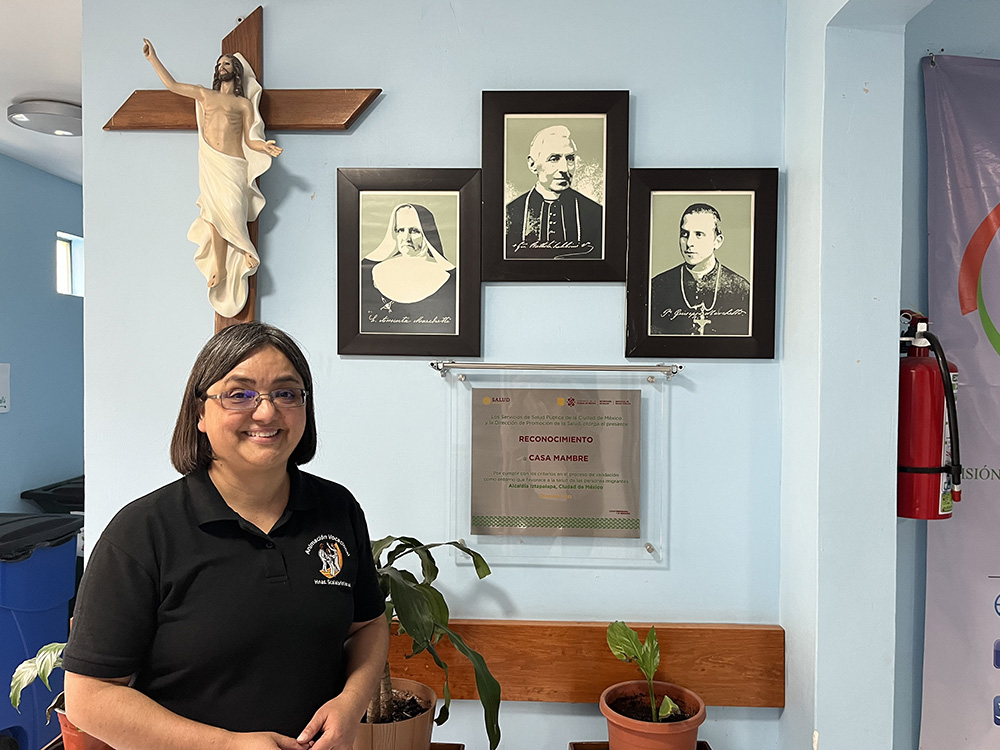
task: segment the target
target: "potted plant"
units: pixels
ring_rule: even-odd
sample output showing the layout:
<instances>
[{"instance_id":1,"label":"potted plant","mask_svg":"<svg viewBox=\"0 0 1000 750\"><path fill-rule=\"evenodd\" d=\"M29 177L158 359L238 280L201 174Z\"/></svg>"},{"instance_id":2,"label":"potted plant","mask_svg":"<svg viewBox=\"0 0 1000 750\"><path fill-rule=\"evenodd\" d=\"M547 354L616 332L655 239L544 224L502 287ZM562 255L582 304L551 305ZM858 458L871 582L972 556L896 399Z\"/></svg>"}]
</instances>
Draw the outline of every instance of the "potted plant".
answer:
<instances>
[{"instance_id":1,"label":"potted plant","mask_svg":"<svg viewBox=\"0 0 1000 750\"><path fill-rule=\"evenodd\" d=\"M412 650L408 657L427 651L444 673L443 704L434 723L443 724L448 718L451 699L447 666L436 647L443 635L472 664L491 750L495 750L500 740L498 717L501 696L500 685L490 672L482 655L467 645L461 637L449 627L449 610L443 595L433 584L439 572L430 549L445 545L452 546L471 558L480 579L490 574L489 566L481 555L458 541L424 544L414 538L388 536L373 543L373 554L380 587L386 599L385 621L390 629L396 621L398 633L412 638ZM431 689L420 684L391 678L390 667L387 659L380 683L370 705L355 750L366 750L370 747L393 747L397 750L429 750L430 731L436 697ZM413 718L401 723L425 721L426 727L411 733L416 735L409 745L389 744L383 739L376 739L375 734L403 734L399 727L393 727L390 716L395 684L397 697L401 692L422 692L429 709L422 717ZM419 580L411 571L396 565L408 555L414 555L420 564L421 576Z\"/></svg>"},{"instance_id":2,"label":"potted plant","mask_svg":"<svg viewBox=\"0 0 1000 750\"><path fill-rule=\"evenodd\" d=\"M651 627L644 643L640 642L637 632L620 620L610 624L607 631L607 642L613 654L622 661L635 663L646 679L618 683L607 688L600 697L600 709L608 721L609 750L696 750L698 728L706 719L705 704L695 692L674 684L653 680L660 661L660 651L655 629Z\"/></svg>"},{"instance_id":3,"label":"potted plant","mask_svg":"<svg viewBox=\"0 0 1000 750\"><path fill-rule=\"evenodd\" d=\"M49 683L49 677L53 669L62 668L62 654L66 644L60 641L42 646L34 657L25 660L16 668L12 676L9 696L11 704L18 712L22 691L37 679L40 679L47 689L51 690ZM66 717L64 692L60 690L46 710L46 724L51 720L52 710L56 711L60 726L65 750L111 750L109 745L83 732L73 725Z\"/></svg>"}]
</instances>

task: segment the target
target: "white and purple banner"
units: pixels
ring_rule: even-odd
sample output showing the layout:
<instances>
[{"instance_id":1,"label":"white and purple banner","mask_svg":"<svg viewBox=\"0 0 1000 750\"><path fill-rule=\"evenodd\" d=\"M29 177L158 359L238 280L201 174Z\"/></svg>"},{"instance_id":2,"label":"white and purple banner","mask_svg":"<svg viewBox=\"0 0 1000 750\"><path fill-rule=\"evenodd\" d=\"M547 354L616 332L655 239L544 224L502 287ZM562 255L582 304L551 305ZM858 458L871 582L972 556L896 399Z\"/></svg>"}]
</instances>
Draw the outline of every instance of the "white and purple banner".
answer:
<instances>
[{"instance_id":1,"label":"white and purple banner","mask_svg":"<svg viewBox=\"0 0 1000 750\"><path fill-rule=\"evenodd\" d=\"M1000 195L1000 61L947 55L923 60L928 150L929 318L951 361L959 367L958 405L963 473L963 496L951 519L928 522L926 622L920 750L1000 750L1000 386Z\"/></svg>"}]
</instances>

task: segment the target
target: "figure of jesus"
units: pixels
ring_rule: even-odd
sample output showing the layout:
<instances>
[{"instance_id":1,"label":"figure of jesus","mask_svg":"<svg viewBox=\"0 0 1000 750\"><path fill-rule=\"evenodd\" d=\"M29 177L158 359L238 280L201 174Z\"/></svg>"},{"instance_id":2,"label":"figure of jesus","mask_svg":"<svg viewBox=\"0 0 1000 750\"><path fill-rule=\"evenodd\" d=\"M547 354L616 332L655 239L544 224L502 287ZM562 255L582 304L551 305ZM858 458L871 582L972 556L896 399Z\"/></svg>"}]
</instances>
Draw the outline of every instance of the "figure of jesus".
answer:
<instances>
[{"instance_id":1,"label":"figure of jesus","mask_svg":"<svg viewBox=\"0 0 1000 750\"><path fill-rule=\"evenodd\" d=\"M195 101L199 135L199 216L189 229L188 238L199 246L194 261L207 280L210 303L221 316L231 318L238 314L246 304L249 277L255 273L259 265L259 256L248 234L247 223L256 219L265 202L255 179L269 168L271 159L283 151L273 140L264 140L264 125L258 112L262 90L251 67L240 54L220 56L216 63L212 90L196 84L178 83L161 63L148 39L143 39L143 52L167 89Z\"/></svg>"}]
</instances>

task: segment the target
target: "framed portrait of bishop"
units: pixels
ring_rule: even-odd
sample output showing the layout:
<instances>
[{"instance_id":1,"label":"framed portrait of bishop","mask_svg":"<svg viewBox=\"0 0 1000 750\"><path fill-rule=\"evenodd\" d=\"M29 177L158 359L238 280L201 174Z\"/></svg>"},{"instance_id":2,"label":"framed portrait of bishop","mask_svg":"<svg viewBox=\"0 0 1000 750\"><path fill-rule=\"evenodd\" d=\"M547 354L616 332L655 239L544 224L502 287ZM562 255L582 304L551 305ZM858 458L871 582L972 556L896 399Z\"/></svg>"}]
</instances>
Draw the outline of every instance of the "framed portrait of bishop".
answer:
<instances>
[{"instance_id":1,"label":"framed portrait of bishop","mask_svg":"<svg viewBox=\"0 0 1000 750\"><path fill-rule=\"evenodd\" d=\"M483 281L624 281L627 196L628 120L629 91L484 91L483 96Z\"/></svg>"}]
</instances>

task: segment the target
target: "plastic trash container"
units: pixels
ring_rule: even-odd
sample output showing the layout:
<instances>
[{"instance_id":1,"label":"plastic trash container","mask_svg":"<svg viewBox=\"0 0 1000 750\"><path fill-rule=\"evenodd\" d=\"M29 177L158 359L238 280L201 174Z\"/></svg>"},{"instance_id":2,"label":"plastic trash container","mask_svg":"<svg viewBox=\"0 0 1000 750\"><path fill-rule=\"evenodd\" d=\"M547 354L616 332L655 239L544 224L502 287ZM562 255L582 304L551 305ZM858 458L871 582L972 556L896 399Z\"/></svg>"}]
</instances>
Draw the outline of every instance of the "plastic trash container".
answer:
<instances>
[{"instance_id":1,"label":"plastic trash container","mask_svg":"<svg viewBox=\"0 0 1000 750\"><path fill-rule=\"evenodd\" d=\"M40 647L50 642L65 641L68 634L68 604L75 592L76 536L83 524L83 516L44 514L0 514L0 684L8 685L13 671L24 659L34 656ZM59 729L55 720L46 726L45 709L63 686L62 670L55 670L50 679L52 694L38 680L21 694L20 714L12 708L4 690L0 703L0 736L13 738L22 750L36 750L57 736Z\"/></svg>"},{"instance_id":2,"label":"plastic trash container","mask_svg":"<svg viewBox=\"0 0 1000 750\"><path fill-rule=\"evenodd\" d=\"M41 508L42 512L52 514L64 514L69 513L84 514L85 475L80 475L72 478L22 492L20 497L32 502ZM79 536L77 545L76 584L78 589L83 573L83 532ZM75 599L70 600L70 613L72 613ZM0 750L5 750L1 744Z\"/></svg>"},{"instance_id":3,"label":"plastic trash container","mask_svg":"<svg viewBox=\"0 0 1000 750\"><path fill-rule=\"evenodd\" d=\"M46 513L60 513L83 512L84 508L85 478L83 474L76 477L33 489L22 491L20 498L31 501L37 505Z\"/></svg>"}]
</instances>

